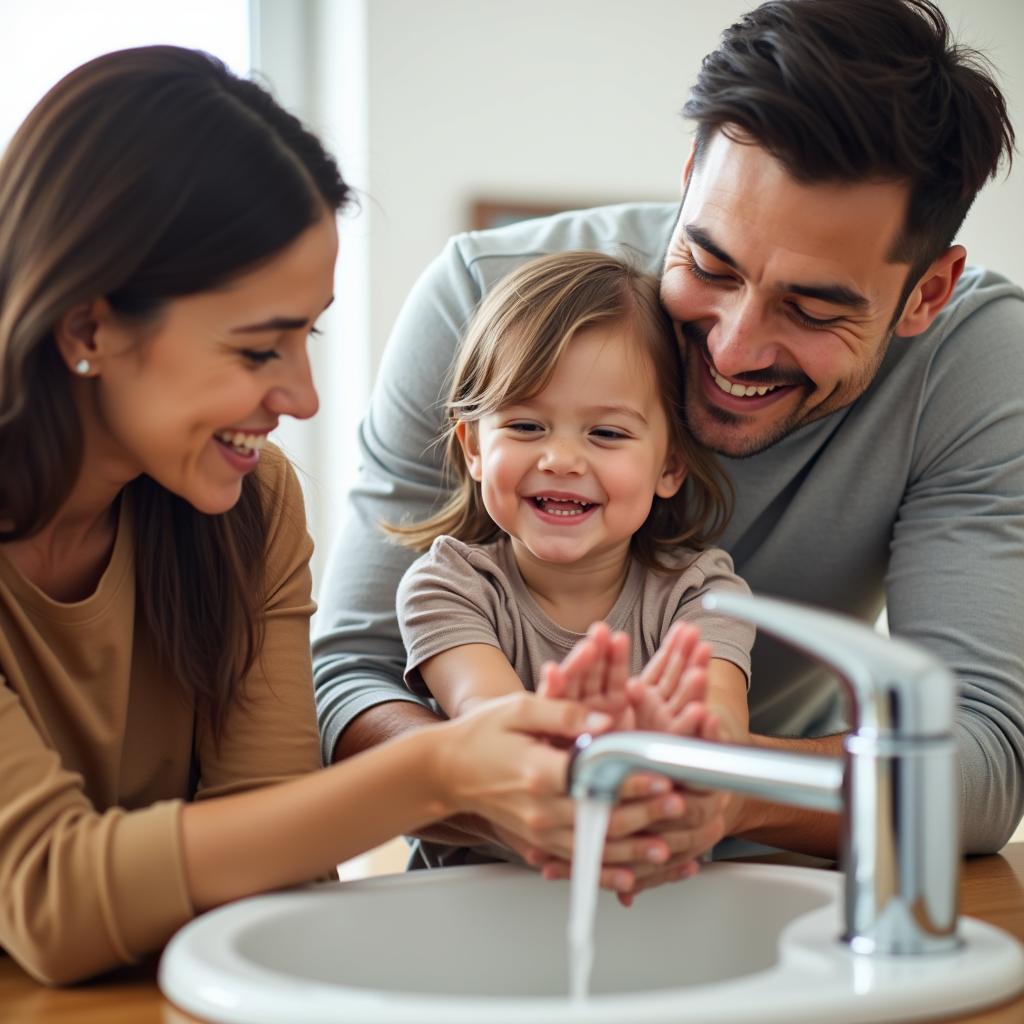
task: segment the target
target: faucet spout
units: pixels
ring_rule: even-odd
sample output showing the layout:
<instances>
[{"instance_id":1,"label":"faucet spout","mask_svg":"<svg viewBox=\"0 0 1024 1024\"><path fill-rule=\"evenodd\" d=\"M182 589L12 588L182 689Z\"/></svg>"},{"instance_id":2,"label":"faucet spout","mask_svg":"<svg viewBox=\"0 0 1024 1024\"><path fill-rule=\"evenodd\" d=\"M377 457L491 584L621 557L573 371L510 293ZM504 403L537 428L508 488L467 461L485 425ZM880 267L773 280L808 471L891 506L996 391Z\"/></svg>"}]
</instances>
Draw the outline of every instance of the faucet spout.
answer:
<instances>
[{"instance_id":1,"label":"faucet spout","mask_svg":"<svg viewBox=\"0 0 1024 1024\"><path fill-rule=\"evenodd\" d=\"M845 930L842 937L857 954L922 954L948 952L958 946L957 919L959 775L952 729L955 682L950 671L926 651L911 644L880 636L864 624L788 602L730 594L711 594L704 598L705 606L752 623L827 663L841 675L855 729L844 738L842 759L779 750L721 744L654 733L615 733L595 738L581 737L570 763L569 789L574 796L614 800L626 775L637 770L655 771L696 787L726 789L767 801L842 813L841 865L845 872Z\"/></svg>"},{"instance_id":2,"label":"faucet spout","mask_svg":"<svg viewBox=\"0 0 1024 1024\"><path fill-rule=\"evenodd\" d=\"M760 799L784 802L797 806L838 813L842 808L843 766L839 758L765 750L744 746L720 744L650 732L620 732L593 738L586 734L577 740L572 762L587 750L586 768L578 770L571 786L572 796L614 801L625 776L634 771L655 769L661 774L700 788L732 790Z\"/></svg>"}]
</instances>

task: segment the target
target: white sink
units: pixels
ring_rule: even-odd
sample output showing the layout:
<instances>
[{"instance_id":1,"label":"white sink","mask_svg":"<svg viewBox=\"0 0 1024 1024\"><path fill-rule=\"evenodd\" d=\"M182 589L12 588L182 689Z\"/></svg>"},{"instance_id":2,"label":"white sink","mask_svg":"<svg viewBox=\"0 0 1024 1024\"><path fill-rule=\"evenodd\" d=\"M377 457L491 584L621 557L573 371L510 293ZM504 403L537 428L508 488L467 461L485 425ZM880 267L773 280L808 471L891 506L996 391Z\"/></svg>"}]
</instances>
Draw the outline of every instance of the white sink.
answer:
<instances>
[{"instance_id":1,"label":"white sink","mask_svg":"<svg viewBox=\"0 0 1024 1024\"><path fill-rule=\"evenodd\" d=\"M803 868L724 863L707 865L695 879L642 894L629 910L605 892L599 900L591 999L570 1003L565 941L570 887L508 864L457 868L313 887L244 900L202 916L181 930L169 945L160 964L159 983L166 996L185 1011L207 1020L237 1024L568 1024L572 1022L762 1024L834 1024L956 1015L1010 997L1024 987L1024 949L1010 936L977 920L961 918L962 950L929 958L863 957L851 953L839 942L842 875Z\"/></svg>"}]
</instances>

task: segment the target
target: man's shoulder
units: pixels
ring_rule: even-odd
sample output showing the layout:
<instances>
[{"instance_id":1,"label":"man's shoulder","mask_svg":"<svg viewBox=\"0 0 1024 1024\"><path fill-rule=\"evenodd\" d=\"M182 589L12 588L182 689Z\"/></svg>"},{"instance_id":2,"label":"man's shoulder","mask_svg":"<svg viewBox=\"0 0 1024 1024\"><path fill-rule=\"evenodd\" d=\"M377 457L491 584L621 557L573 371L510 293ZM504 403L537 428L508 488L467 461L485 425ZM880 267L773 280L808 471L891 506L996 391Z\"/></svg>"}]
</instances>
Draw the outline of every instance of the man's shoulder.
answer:
<instances>
[{"instance_id":1,"label":"man's shoulder","mask_svg":"<svg viewBox=\"0 0 1024 1024\"><path fill-rule=\"evenodd\" d=\"M527 260L543 255L577 249L614 252L648 272L659 273L666 245L674 223L678 206L671 203L629 203L570 211L488 230L468 232L455 238L454 244L466 266L486 288Z\"/></svg>"},{"instance_id":2,"label":"man's shoulder","mask_svg":"<svg viewBox=\"0 0 1024 1024\"><path fill-rule=\"evenodd\" d=\"M976 312L997 302L1008 314L1024 321L1024 289L998 273L981 266L968 266L957 283L950 301L938 315L929 332L944 336L966 324Z\"/></svg>"}]
</instances>

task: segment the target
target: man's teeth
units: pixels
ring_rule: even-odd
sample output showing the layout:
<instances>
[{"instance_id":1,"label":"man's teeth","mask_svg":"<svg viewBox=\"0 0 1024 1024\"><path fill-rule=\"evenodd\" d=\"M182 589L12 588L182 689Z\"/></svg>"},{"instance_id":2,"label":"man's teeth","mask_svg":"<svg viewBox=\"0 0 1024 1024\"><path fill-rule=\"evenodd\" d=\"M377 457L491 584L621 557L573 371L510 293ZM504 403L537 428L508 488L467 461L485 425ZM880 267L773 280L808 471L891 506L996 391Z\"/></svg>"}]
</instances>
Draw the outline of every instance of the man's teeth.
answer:
<instances>
[{"instance_id":1,"label":"man's teeth","mask_svg":"<svg viewBox=\"0 0 1024 1024\"><path fill-rule=\"evenodd\" d=\"M758 387L731 382L713 370L711 372L716 385L724 392L733 396L742 397L762 396L776 389L778 385Z\"/></svg>"},{"instance_id":2,"label":"man's teeth","mask_svg":"<svg viewBox=\"0 0 1024 1024\"><path fill-rule=\"evenodd\" d=\"M542 496L535 496L533 500L537 507L550 514L569 517L581 515L595 503L579 499L553 498Z\"/></svg>"},{"instance_id":3,"label":"man's teeth","mask_svg":"<svg viewBox=\"0 0 1024 1024\"><path fill-rule=\"evenodd\" d=\"M250 434L234 431L220 431L215 434L217 439L239 450L247 453L261 450L266 442L266 434Z\"/></svg>"}]
</instances>

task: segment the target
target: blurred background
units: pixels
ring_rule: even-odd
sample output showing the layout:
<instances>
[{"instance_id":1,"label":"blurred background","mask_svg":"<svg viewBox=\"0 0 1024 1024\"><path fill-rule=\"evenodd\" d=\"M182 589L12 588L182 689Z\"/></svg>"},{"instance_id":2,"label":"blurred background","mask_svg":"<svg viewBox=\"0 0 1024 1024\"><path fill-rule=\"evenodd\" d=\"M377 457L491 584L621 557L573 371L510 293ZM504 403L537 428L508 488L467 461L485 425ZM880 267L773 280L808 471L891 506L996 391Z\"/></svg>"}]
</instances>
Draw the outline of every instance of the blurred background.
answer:
<instances>
[{"instance_id":1,"label":"blurred background","mask_svg":"<svg viewBox=\"0 0 1024 1024\"><path fill-rule=\"evenodd\" d=\"M209 50L242 74L254 74L325 139L360 196L360 208L342 221L336 304L322 320L323 336L310 342L322 409L313 421L286 424L277 436L301 470L317 552L313 575L317 586L330 543L342 524L344 494L358 467L354 438L393 319L416 277L452 234L530 212L632 200L674 200L689 142L689 129L678 114L703 55L715 47L720 32L756 0L515 0L46 0L0 0L0 148L42 94L67 71L101 52L148 43L172 43ZM1024 5L1017 0L939 0L961 41L984 50L996 67L1018 129L1024 138ZM961 234L971 258L1024 283L1024 170L1018 167L983 190Z\"/></svg>"}]
</instances>

